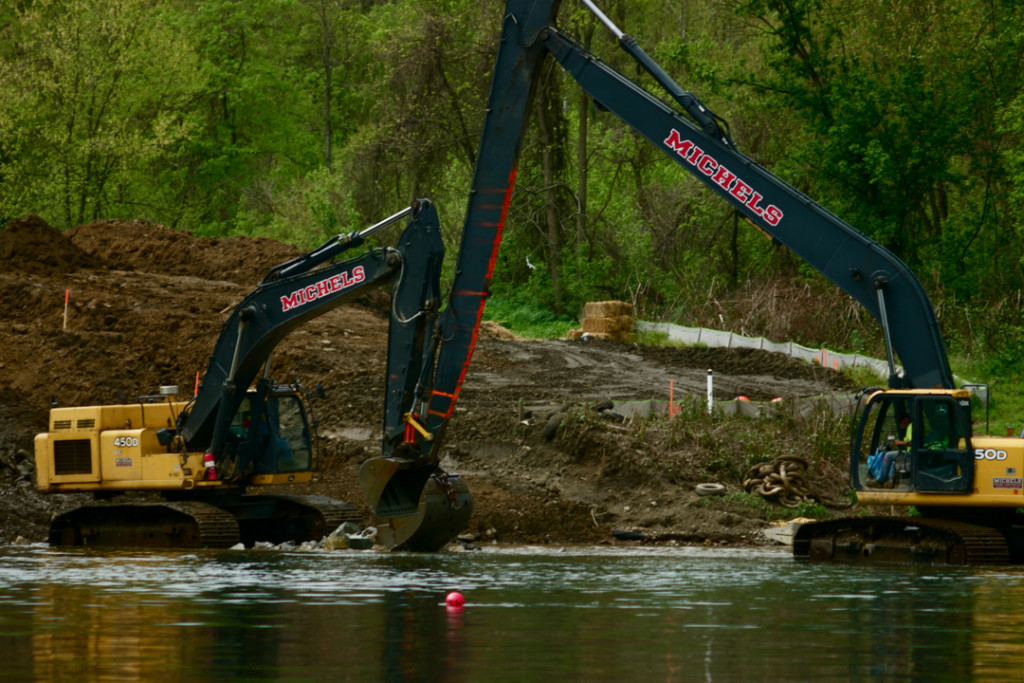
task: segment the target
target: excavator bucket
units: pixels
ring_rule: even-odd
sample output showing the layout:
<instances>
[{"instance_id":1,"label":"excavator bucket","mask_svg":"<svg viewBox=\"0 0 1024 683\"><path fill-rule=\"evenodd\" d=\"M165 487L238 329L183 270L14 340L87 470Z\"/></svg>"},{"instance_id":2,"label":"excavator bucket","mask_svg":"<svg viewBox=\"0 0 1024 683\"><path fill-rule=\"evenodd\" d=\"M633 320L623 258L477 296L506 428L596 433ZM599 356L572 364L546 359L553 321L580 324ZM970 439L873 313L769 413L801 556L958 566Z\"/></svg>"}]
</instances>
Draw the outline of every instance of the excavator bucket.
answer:
<instances>
[{"instance_id":1,"label":"excavator bucket","mask_svg":"<svg viewBox=\"0 0 1024 683\"><path fill-rule=\"evenodd\" d=\"M410 467L408 461L389 457L368 459L360 468L359 481L374 514L378 519L378 540L384 546L423 552L437 551L453 540L467 526L472 509L472 497L464 480L456 474L449 474L437 467Z\"/></svg>"}]
</instances>

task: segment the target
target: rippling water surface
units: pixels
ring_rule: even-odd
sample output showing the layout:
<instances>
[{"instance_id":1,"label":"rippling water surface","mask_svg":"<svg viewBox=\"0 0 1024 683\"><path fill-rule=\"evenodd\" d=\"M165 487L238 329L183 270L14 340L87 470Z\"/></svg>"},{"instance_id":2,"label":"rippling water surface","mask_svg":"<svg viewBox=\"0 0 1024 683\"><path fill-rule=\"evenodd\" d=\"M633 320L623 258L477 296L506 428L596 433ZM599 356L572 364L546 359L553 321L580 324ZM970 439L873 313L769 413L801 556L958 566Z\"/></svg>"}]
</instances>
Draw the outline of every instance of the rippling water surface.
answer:
<instances>
[{"instance_id":1,"label":"rippling water surface","mask_svg":"<svg viewBox=\"0 0 1024 683\"><path fill-rule=\"evenodd\" d=\"M105 552L0 546L0 678L19 680L260 680L655 680L688 681L863 679L1007 680L1020 678L1024 669L1024 576L1023 569L873 568L809 565L794 562L785 550L606 548L495 548L473 553L410 554L347 551ZM467 597L463 610L447 609L443 598L455 589Z\"/></svg>"}]
</instances>

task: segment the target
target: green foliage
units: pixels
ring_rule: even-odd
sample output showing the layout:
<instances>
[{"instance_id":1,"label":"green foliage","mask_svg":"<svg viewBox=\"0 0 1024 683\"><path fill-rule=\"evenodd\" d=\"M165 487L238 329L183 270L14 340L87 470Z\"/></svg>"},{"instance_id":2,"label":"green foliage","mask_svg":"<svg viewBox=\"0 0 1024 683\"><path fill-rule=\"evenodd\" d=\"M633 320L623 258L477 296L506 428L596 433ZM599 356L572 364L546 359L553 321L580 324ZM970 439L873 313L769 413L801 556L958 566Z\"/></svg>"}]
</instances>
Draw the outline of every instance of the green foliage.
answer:
<instances>
[{"instance_id":1,"label":"green foliage","mask_svg":"<svg viewBox=\"0 0 1024 683\"><path fill-rule=\"evenodd\" d=\"M307 0L233 1L39 0L9 4L0 13L0 222L34 212L62 229L100 218L144 218L203 235L266 235L305 247L388 216L418 197L431 197L440 209L447 248L446 277L451 278L503 14L501 4L466 0L330 3ZM1018 65L1024 46L1024 4L951 0L941 7L888 0L747 0L737 3L691 3L623 3L614 17L678 83L727 120L739 148L908 262L928 289L954 353L988 356L997 368L1016 368L1022 359L1024 273L1024 72ZM496 315L557 334L589 299L632 300L640 317L726 327L755 337L770 330L805 344L828 343L870 352L881 344L873 323L844 310L827 324L792 293L803 287L819 291L819 274L745 225L729 207L614 116L601 110L552 64L541 75L492 285ZM653 84L584 7L564 2L558 23L609 63L653 90Z\"/></svg>"},{"instance_id":2,"label":"green foliage","mask_svg":"<svg viewBox=\"0 0 1024 683\"><path fill-rule=\"evenodd\" d=\"M337 173L326 167L318 167L308 173L303 179L292 184L287 193L279 198L275 205L275 213L268 215L243 206L239 212L235 231L242 234L267 236L308 250L318 246L332 236L365 228L355 211L350 194L341 183Z\"/></svg>"},{"instance_id":3,"label":"green foliage","mask_svg":"<svg viewBox=\"0 0 1024 683\"><path fill-rule=\"evenodd\" d=\"M974 359L954 357L951 363L958 375L969 379L970 383L989 385L989 398L987 406L977 399L972 402L972 414L975 434L988 433L994 435L1006 435L1008 430L1017 436L1024 428L1024 379L1024 362L1011 356L998 354Z\"/></svg>"},{"instance_id":4,"label":"green foliage","mask_svg":"<svg viewBox=\"0 0 1024 683\"><path fill-rule=\"evenodd\" d=\"M789 2L762 0L742 4L741 12L763 30L770 69L756 78L770 95L770 101L801 116L815 134L788 149L782 165L794 172L815 198L905 259L928 285L940 281L948 292L964 297L989 296L1007 287L1019 290L1021 246L1000 241L1013 231L1005 220L1014 212L1005 202L1016 183L1006 184L997 150L1019 148L1020 128L1011 123L1000 131L998 121L1012 121L1004 115L1006 82L1020 82L1019 56L1021 7L1001 2L984 11L969 2L954 2L940 12L922 11L899 2L841 3L839 7L812 0Z\"/></svg>"},{"instance_id":5,"label":"green foliage","mask_svg":"<svg viewBox=\"0 0 1024 683\"><path fill-rule=\"evenodd\" d=\"M0 217L37 212L61 228L99 218L156 216L161 201L170 199L175 192L154 181L154 171L164 165L180 163L180 152L201 136L201 123L188 106L205 85L195 74L199 63L186 38L170 29L174 22L169 8L138 0L52 2L26 3L1 30L4 47L0 64L0 141Z\"/></svg>"}]
</instances>

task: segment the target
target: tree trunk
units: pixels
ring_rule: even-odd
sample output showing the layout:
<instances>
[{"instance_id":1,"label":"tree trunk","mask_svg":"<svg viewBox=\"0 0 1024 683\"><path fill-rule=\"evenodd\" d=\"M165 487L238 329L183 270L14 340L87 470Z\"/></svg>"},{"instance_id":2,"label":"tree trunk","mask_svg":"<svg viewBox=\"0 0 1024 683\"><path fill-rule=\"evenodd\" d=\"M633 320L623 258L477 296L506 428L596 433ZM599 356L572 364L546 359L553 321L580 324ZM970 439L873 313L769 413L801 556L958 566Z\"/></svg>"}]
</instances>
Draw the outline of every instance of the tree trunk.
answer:
<instances>
[{"instance_id":1,"label":"tree trunk","mask_svg":"<svg viewBox=\"0 0 1024 683\"><path fill-rule=\"evenodd\" d=\"M321 64L324 79L323 86L323 125L324 147L324 165L329 169L332 164L332 120L331 115L333 64L333 54L336 34L334 25L332 24L329 10L327 6L327 0L320 0L317 8L321 26Z\"/></svg>"},{"instance_id":2,"label":"tree trunk","mask_svg":"<svg viewBox=\"0 0 1024 683\"><path fill-rule=\"evenodd\" d=\"M550 88L540 87L536 95L538 125L540 134L543 180L544 211L549 255L548 261L556 312L562 312L564 303L563 298L560 267L562 246L561 231L555 193L556 180L555 139L553 132L553 115L550 103Z\"/></svg>"},{"instance_id":3,"label":"tree trunk","mask_svg":"<svg viewBox=\"0 0 1024 683\"><path fill-rule=\"evenodd\" d=\"M577 250L587 245L588 257L590 254L589 244L586 233L587 221L588 140L588 127L590 108L590 98L581 87L579 91L577 155L577 199L576 236ZM591 41L594 31L594 23L591 19L583 29L583 46L589 50Z\"/></svg>"}]
</instances>

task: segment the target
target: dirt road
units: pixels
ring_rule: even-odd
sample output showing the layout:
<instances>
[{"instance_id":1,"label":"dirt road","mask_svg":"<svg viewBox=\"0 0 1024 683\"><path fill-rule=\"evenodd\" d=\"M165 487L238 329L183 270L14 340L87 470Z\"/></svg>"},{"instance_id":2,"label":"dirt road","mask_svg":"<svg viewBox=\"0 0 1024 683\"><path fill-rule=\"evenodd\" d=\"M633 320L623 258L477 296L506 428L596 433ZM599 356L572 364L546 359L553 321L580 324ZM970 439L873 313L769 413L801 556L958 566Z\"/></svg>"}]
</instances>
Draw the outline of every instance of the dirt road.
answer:
<instances>
[{"instance_id":1,"label":"dirt road","mask_svg":"<svg viewBox=\"0 0 1024 683\"><path fill-rule=\"evenodd\" d=\"M809 396L852 389L842 375L779 355L752 350L668 349L600 341L517 341L500 331L482 336L443 450L444 464L466 477L476 501L470 531L481 542L612 542L614 530L639 529L649 538L669 542L752 543L765 523L764 512L721 499L710 504L696 495L694 485L715 476L731 490L740 490L735 472L745 457L740 442L689 436L662 422L616 422L593 411L596 402L667 398L670 378L678 393L704 394L707 368L715 371L717 400L743 394L755 401ZM261 238L202 239L144 222L105 221L77 227L62 235L37 218L25 218L0 233L0 427L0 542L22 537L42 541L51 514L82 500L75 496L40 496L22 473L31 456L33 435L46 427L48 406L111 403L155 392L160 385L177 384L189 396L227 314L269 268L297 254L293 247ZM325 315L293 333L281 346L273 364L279 377L324 385L328 396L317 406L323 437L321 468L309 490L365 505L354 478L361 461L379 451L387 299L379 291ZM842 477L823 471L817 481L824 495L836 498ZM559 429L550 440L543 434L551 413L563 414Z\"/></svg>"}]
</instances>

